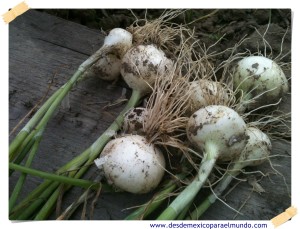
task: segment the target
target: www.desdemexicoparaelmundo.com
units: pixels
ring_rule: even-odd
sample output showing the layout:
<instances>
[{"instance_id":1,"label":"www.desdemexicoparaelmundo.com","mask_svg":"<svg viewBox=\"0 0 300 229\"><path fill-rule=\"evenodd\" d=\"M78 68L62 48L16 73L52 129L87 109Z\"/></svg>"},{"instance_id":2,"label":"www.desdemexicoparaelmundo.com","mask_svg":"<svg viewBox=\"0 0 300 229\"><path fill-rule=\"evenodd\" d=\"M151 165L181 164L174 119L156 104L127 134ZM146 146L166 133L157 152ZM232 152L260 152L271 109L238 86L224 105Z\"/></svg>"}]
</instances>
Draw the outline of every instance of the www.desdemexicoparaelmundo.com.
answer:
<instances>
[{"instance_id":1,"label":"www.desdemexicoparaelmundo.com","mask_svg":"<svg viewBox=\"0 0 300 229\"><path fill-rule=\"evenodd\" d=\"M179 223L175 223L171 222L172 223L165 223L167 224L161 223L150 223L150 228L207 228L211 229L218 228L268 228L268 224L264 223L251 223L247 222L243 223L229 223L231 222L223 223L201 223L203 222L195 223L182 223L184 222Z\"/></svg>"}]
</instances>

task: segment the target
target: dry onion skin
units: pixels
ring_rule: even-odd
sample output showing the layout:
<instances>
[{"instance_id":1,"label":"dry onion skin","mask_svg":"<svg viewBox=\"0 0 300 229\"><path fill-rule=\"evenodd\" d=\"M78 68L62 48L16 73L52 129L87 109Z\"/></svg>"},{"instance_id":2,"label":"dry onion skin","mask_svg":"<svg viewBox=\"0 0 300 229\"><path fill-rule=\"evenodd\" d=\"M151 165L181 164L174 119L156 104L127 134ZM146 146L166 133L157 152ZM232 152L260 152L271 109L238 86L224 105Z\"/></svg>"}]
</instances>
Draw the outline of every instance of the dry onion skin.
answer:
<instances>
[{"instance_id":1,"label":"dry onion skin","mask_svg":"<svg viewBox=\"0 0 300 229\"><path fill-rule=\"evenodd\" d=\"M144 137L137 135L125 135L127 136L120 137L110 141L103 150L99 159L94 161L98 168L103 169L107 181L122 190L132 193L140 194L149 192L156 188L162 179L165 171L165 160L161 151L152 144L147 143L147 141Z\"/></svg>"},{"instance_id":2,"label":"dry onion skin","mask_svg":"<svg viewBox=\"0 0 300 229\"><path fill-rule=\"evenodd\" d=\"M262 56L249 56L239 61L237 65L234 70L233 82L234 88L242 93L241 104L248 110L257 108L278 102L289 90L288 81L284 73L278 64L272 60Z\"/></svg>"}]
</instances>

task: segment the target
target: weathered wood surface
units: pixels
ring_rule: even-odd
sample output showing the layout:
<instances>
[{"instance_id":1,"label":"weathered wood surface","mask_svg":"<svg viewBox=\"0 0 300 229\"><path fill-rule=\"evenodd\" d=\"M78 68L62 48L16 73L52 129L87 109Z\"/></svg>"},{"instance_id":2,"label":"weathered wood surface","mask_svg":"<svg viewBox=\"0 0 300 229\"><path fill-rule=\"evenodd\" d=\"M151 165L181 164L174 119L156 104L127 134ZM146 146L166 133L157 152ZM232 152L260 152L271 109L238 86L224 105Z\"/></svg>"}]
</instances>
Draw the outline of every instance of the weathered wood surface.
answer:
<instances>
[{"instance_id":1,"label":"weathered wood surface","mask_svg":"<svg viewBox=\"0 0 300 229\"><path fill-rule=\"evenodd\" d=\"M69 79L72 74L84 60L102 45L103 35L98 31L33 10L30 10L9 24L9 125L11 131L17 124L44 95L50 86L50 94ZM61 108L49 122L38 152L31 167L45 171L54 171L80 153L93 143L96 139L110 124L122 108L122 105L104 110L104 108L109 102L114 101L122 95L122 84L110 88L110 83L95 78L91 78L79 84L69 95L71 108L69 110ZM241 214L235 217L236 213L219 201L207 211L203 218L215 220L220 219L261 219L268 220L285 210L291 204L290 193L291 179L290 154L291 150L289 141L274 141L273 146L273 155L279 155L271 159L272 165L278 172L276 175L270 165L266 164L257 168L247 169L247 171L261 170L267 175L258 182L267 191L261 194L252 191L253 187L246 182L242 182L237 186L226 197L226 203L237 210L242 206L240 210ZM101 194L94 209L93 219L122 219L130 212L123 209L146 202L151 195L133 195L126 193L114 193L110 194ZM28 176L21 198L38 185L42 180L36 177ZM78 197L81 192L80 188L74 188L65 195L62 210ZM11 193L19 173L15 173L10 179L9 185ZM95 177L93 168L85 177L91 179ZM80 208L72 219L79 219L81 212ZM232 182L232 187L238 182ZM56 218L53 213L51 219Z\"/></svg>"}]
</instances>

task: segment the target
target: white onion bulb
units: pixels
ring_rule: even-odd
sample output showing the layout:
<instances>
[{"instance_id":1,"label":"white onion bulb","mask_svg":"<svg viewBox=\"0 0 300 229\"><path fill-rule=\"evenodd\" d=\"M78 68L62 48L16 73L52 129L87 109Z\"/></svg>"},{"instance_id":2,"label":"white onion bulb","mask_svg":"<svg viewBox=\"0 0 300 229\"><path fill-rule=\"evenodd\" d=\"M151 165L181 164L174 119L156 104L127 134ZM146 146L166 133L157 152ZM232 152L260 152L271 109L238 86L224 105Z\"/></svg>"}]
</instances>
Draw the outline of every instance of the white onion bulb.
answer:
<instances>
[{"instance_id":1,"label":"white onion bulb","mask_svg":"<svg viewBox=\"0 0 300 229\"><path fill-rule=\"evenodd\" d=\"M173 65L172 61L168 59L165 55L163 51L157 48L153 45L137 45L139 46L132 47L124 56L122 60L121 73L125 81L129 87L133 89L141 92L141 94L145 94L151 91L151 87L154 83L157 76L161 76L165 74Z\"/></svg>"},{"instance_id":2,"label":"white onion bulb","mask_svg":"<svg viewBox=\"0 0 300 229\"><path fill-rule=\"evenodd\" d=\"M114 53L120 60L132 45L132 41L133 37L131 33L121 28L113 28L105 38L104 41L104 46L112 47L114 51Z\"/></svg>"},{"instance_id":3,"label":"white onion bulb","mask_svg":"<svg viewBox=\"0 0 300 229\"><path fill-rule=\"evenodd\" d=\"M223 87L221 83L209 80L201 79L200 80L194 81L190 83L190 90L192 91L189 102L189 109L190 113L193 113L203 107L210 105L224 105L229 102L229 98L226 89Z\"/></svg>"},{"instance_id":4,"label":"white onion bulb","mask_svg":"<svg viewBox=\"0 0 300 229\"><path fill-rule=\"evenodd\" d=\"M146 193L152 191L161 181L165 171L165 160L163 155L159 149L152 144L149 144L144 137L137 135L129 135L111 140L104 148L99 159L95 160L95 162L98 167L103 169L105 176L108 182L125 191L133 193Z\"/></svg>"},{"instance_id":5,"label":"white onion bulb","mask_svg":"<svg viewBox=\"0 0 300 229\"><path fill-rule=\"evenodd\" d=\"M251 56L245 58L238 62L234 72L234 88L237 89L242 90L245 97L242 99L246 102L250 99L254 99L254 102L246 106L246 108L251 109L257 108L261 106L278 102L281 97L287 93L289 89L288 82L284 73L278 64L277 64L272 60L262 56Z\"/></svg>"},{"instance_id":6,"label":"white onion bulb","mask_svg":"<svg viewBox=\"0 0 300 229\"><path fill-rule=\"evenodd\" d=\"M247 144L241 154L237 162L241 168L248 166L256 166L263 163L264 162L268 159L269 154L270 154L272 149L272 145L270 140L268 136L260 130L254 127L251 127L247 128L246 133L248 140Z\"/></svg>"},{"instance_id":7,"label":"white onion bulb","mask_svg":"<svg viewBox=\"0 0 300 229\"><path fill-rule=\"evenodd\" d=\"M118 28L114 28L110 32L105 38L103 46L104 50L106 50L102 56L100 56L99 60L90 67L85 74L89 77L91 76L95 76L108 81L113 81L117 80L120 75L121 64L121 60L127 51L132 45L132 34L124 29Z\"/></svg>"},{"instance_id":8,"label":"white onion bulb","mask_svg":"<svg viewBox=\"0 0 300 229\"><path fill-rule=\"evenodd\" d=\"M245 134L246 130L246 125L243 119L239 116L237 112L228 107L220 105L211 105L200 109L193 114L190 118L187 125L187 134L189 141L205 152L209 144L214 146L218 152L217 159L221 161L226 161L231 160L237 156L242 151L246 144L246 138Z\"/></svg>"}]
</instances>

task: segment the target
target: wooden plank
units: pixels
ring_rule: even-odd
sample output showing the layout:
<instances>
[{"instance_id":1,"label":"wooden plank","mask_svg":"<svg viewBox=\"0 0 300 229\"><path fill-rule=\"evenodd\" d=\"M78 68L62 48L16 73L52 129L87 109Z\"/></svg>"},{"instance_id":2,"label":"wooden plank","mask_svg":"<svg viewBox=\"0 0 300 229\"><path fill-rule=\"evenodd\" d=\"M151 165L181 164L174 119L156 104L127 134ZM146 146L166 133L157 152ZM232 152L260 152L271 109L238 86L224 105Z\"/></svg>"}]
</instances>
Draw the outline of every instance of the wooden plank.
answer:
<instances>
[{"instance_id":1,"label":"wooden plank","mask_svg":"<svg viewBox=\"0 0 300 229\"><path fill-rule=\"evenodd\" d=\"M50 94L69 79L78 66L90 55L102 45L103 37L100 32L86 27L33 10L30 10L9 24L9 90L10 94L9 107L9 124L11 130L45 94L50 86ZM104 106L109 102L114 101L122 95L122 83L112 87L109 83L93 77L79 84L69 95L71 110L60 108L49 123L41 144L40 149L31 167L45 171L54 171L88 147L111 123L123 106L114 107L103 111ZM271 160L274 168L283 175L273 174L274 170L267 164L246 171L261 170L268 175L259 182L266 192L259 194L251 191L252 187L246 182L242 182L231 192L226 197L226 201L231 207L238 209L246 202L240 211L244 215L238 215L235 219L270 219L289 207L291 202L289 192L289 188L291 184L290 175L290 142L280 141L273 141L273 154L282 156L274 156ZM153 194L141 195L134 195L126 193L113 193L111 194L101 194L95 207L92 219L122 219L131 211L125 211L124 209L146 202ZM218 200L203 217L203 219L233 219L236 214ZM41 179L29 176L25 184L27 189L21 194L21 199L40 183ZM64 198L63 209L75 200L82 191L78 188L73 188ZM86 178L93 179L98 175L94 168L86 174ZM16 173L10 179L10 192L14 186L18 174ZM80 219L81 210L77 210L72 219ZM55 220L55 213L50 218ZM284 178L287 185L283 184ZM233 182L233 186L238 182Z\"/></svg>"}]
</instances>

